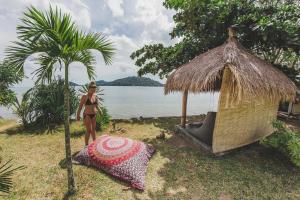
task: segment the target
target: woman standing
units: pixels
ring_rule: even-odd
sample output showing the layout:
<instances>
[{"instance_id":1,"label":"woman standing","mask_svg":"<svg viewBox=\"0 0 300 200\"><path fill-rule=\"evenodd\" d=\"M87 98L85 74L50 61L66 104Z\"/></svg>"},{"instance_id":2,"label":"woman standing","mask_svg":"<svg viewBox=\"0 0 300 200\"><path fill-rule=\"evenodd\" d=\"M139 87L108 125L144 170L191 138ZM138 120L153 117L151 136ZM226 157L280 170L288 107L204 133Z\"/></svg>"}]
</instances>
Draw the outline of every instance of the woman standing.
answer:
<instances>
[{"instance_id":1,"label":"woman standing","mask_svg":"<svg viewBox=\"0 0 300 200\"><path fill-rule=\"evenodd\" d=\"M83 105L85 108L83 114L83 121L86 128L85 140L85 144L87 147L89 140L91 134L93 140L97 139L96 138L96 129L95 131L96 125L96 115L98 110L100 114L102 114L102 110L100 109L97 97L95 93L97 87L95 81L91 81L88 87L88 92L87 94L82 96L81 98L79 107L77 111L77 118L78 122L80 119L80 115Z\"/></svg>"}]
</instances>

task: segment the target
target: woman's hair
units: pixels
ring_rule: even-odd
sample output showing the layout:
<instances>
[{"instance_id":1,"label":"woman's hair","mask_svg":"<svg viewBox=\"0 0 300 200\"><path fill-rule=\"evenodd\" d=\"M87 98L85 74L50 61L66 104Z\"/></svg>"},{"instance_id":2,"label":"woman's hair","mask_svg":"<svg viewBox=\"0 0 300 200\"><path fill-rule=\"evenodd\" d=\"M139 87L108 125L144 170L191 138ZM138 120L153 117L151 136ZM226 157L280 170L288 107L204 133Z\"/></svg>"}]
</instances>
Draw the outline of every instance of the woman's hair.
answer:
<instances>
[{"instance_id":1,"label":"woman's hair","mask_svg":"<svg viewBox=\"0 0 300 200\"><path fill-rule=\"evenodd\" d=\"M88 86L88 88L96 88L97 86L95 81L91 81Z\"/></svg>"}]
</instances>

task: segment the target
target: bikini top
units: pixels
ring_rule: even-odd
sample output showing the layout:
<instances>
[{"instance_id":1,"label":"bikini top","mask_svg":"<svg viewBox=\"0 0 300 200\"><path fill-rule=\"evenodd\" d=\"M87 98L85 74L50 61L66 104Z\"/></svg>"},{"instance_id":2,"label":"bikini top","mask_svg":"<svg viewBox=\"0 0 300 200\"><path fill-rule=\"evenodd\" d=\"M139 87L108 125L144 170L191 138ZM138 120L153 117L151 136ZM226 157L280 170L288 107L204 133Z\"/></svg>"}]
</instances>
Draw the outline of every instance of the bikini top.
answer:
<instances>
[{"instance_id":1,"label":"bikini top","mask_svg":"<svg viewBox=\"0 0 300 200\"><path fill-rule=\"evenodd\" d=\"M86 99L85 105L97 105L98 103L97 98L95 98L95 102L91 102L91 101L87 95L87 101Z\"/></svg>"}]
</instances>

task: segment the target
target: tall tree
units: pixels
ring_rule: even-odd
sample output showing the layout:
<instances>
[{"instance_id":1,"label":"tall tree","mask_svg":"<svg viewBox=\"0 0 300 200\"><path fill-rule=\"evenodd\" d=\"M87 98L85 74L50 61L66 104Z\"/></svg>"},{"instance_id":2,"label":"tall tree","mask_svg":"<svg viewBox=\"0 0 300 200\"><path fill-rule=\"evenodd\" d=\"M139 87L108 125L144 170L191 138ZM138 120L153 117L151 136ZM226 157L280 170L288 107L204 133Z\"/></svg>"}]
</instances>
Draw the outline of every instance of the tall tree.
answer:
<instances>
[{"instance_id":1,"label":"tall tree","mask_svg":"<svg viewBox=\"0 0 300 200\"><path fill-rule=\"evenodd\" d=\"M17 26L17 34L18 40L6 49L6 59L9 65L18 70L19 74L24 74L24 62L31 55L35 54L34 59L40 67L36 69L34 74L37 76L37 83L48 81L49 83L53 78L54 72L57 68L61 69L64 68L64 100L65 144L68 178L68 193L74 193L76 189L72 166L70 140L69 117L70 113L69 96L69 73L72 62L80 62L85 66L89 79L93 78L95 74L94 66L95 62L95 58L90 50L95 50L101 53L106 64L111 64L114 49L111 43L106 37L99 33L85 33L79 30L69 14L64 14L57 8L53 9L51 6L48 11L42 12L33 7L29 7L26 11L21 19L21 24Z\"/></svg>"},{"instance_id":2,"label":"tall tree","mask_svg":"<svg viewBox=\"0 0 300 200\"><path fill-rule=\"evenodd\" d=\"M173 17L175 26L170 33L171 39L177 38L181 41L172 46L165 46L161 44L146 45L132 54L130 58L135 59L135 64L140 67L138 74L142 75L147 73L158 74L162 77L168 76L170 72L193 58L197 55L222 44L227 38L227 27L234 26L238 34L239 41L247 48L253 51L256 55L260 56L273 64L283 71L298 84L300 83L300 55L300 5L298 0L289 0L285 1L279 0L216 0L165 0L164 6L169 9L173 9L177 12Z\"/></svg>"}]
</instances>

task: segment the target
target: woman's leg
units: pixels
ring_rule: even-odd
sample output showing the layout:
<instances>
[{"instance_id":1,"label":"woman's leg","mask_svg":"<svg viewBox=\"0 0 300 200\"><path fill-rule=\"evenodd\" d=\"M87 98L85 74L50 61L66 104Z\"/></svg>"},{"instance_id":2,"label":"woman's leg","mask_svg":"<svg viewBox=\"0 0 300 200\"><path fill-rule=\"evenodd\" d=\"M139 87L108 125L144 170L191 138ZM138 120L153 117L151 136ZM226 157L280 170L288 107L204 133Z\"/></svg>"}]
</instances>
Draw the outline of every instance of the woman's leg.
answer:
<instances>
[{"instance_id":1,"label":"woman's leg","mask_svg":"<svg viewBox=\"0 0 300 200\"><path fill-rule=\"evenodd\" d=\"M92 118L92 125L91 134L94 141L96 138L96 116Z\"/></svg>"},{"instance_id":2,"label":"woman's leg","mask_svg":"<svg viewBox=\"0 0 300 200\"><path fill-rule=\"evenodd\" d=\"M89 116L85 116L83 120L84 120L84 124L86 128L85 139L85 145L88 145L89 139L92 129L92 122Z\"/></svg>"}]
</instances>

